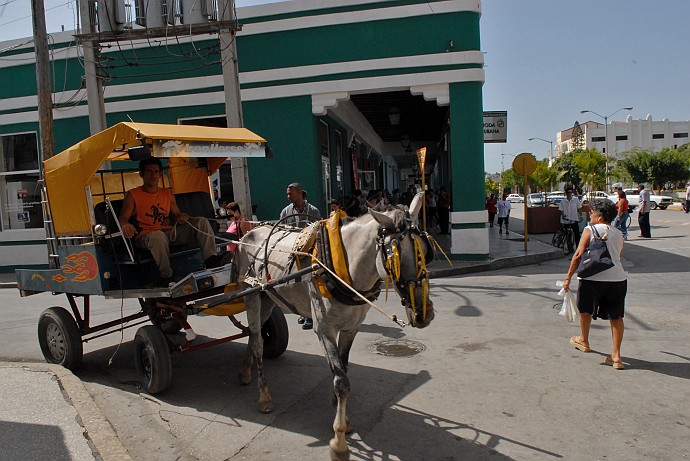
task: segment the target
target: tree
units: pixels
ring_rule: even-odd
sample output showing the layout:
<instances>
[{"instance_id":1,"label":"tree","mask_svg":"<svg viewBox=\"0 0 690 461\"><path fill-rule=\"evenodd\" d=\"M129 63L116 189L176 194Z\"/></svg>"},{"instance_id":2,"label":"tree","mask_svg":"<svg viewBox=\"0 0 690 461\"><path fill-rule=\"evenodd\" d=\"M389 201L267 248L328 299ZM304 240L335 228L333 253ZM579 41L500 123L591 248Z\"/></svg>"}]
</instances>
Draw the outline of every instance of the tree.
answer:
<instances>
[{"instance_id":1,"label":"tree","mask_svg":"<svg viewBox=\"0 0 690 461\"><path fill-rule=\"evenodd\" d=\"M580 189L581 180L578 169L574 161L575 155L575 151L570 151L572 152L565 153L560 156L554 161L553 168L560 172L559 180L560 180L572 185L575 189Z\"/></svg>"},{"instance_id":2,"label":"tree","mask_svg":"<svg viewBox=\"0 0 690 461\"><path fill-rule=\"evenodd\" d=\"M690 166L690 157L687 153L687 148L681 145L681 149L664 148L659 153L654 153L648 150L636 148L626 153L624 158L619 162L626 169L635 182L644 182L649 181L660 188L668 182L680 182L685 181L688 177L688 170Z\"/></svg>"},{"instance_id":3,"label":"tree","mask_svg":"<svg viewBox=\"0 0 690 461\"><path fill-rule=\"evenodd\" d=\"M573 162L578 174L588 191L600 189L605 183L606 157L595 149L591 148L590 149L577 151L574 152Z\"/></svg>"},{"instance_id":4,"label":"tree","mask_svg":"<svg viewBox=\"0 0 690 461\"><path fill-rule=\"evenodd\" d=\"M585 147L585 141L583 132L578 121L575 121L572 131L572 151L580 150Z\"/></svg>"},{"instance_id":5,"label":"tree","mask_svg":"<svg viewBox=\"0 0 690 461\"><path fill-rule=\"evenodd\" d=\"M536 170L529 176L530 185L531 183L533 190L550 190L555 182L557 182L561 172L554 168L550 168L548 159L544 159L537 162Z\"/></svg>"},{"instance_id":6,"label":"tree","mask_svg":"<svg viewBox=\"0 0 690 461\"><path fill-rule=\"evenodd\" d=\"M511 167L510 169L506 170L501 173L501 180L504 190L509 189L517 191L517 187L521 187L523 183L522 177L518 175Z\"/></svg>"},{"instance_id":7,"label":"tree","mask_svg":"<svg viewBox=\"0 0 690 461\"><path fill-rule=\"evenodd\" d=\"M485 181L485 194L488 195L494 194L499 195L500 185L499 183L489 178Z\"/></svg>"}]
</instances>

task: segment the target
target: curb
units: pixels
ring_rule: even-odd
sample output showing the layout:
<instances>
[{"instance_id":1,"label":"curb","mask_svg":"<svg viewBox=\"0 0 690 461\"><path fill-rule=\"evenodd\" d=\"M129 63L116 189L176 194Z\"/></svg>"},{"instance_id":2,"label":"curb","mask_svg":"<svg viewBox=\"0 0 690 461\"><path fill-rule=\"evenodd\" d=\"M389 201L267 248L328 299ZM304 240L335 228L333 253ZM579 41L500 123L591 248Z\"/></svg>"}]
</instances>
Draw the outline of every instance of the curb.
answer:
<instances>
[{"instance_id":1,"label":"curb","mask_svg":"<svg viewBox=\"0 0 690 461\"><path fill-rule=\"evenodd\" d=\"M115 431L87 390L81 380L74 375L71 371L61 366L47 363L1 362L2 366L27 369L31 371L45 372L53 374L57 378L60 387L66 394L80 418L86 433L103 461L132 461L131 457L120 441Z\"/></svg>"},{"instance_id":2,"label":"curb","mask_svg":"<svg viewBox=\"0 0 690 461\"><path fill-rule=\"evenodd\" d=\"M490 261L457 267L453 267L445 269L429 269L429 278L439 278L460 275L464 275L509 268L535 264L551 260L562 259L563 255L562 251L549 251L551 252L538 253L514 257L496 258Z\"/></svg>"}]
</instances>

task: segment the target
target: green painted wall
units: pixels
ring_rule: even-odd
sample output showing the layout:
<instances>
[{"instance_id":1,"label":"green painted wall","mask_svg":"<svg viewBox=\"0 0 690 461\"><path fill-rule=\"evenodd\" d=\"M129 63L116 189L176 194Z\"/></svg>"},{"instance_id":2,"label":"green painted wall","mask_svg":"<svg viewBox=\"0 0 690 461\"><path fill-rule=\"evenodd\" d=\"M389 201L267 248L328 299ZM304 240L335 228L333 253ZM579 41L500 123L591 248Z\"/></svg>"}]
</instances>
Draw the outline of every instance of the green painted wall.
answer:
<instances>
[{"instance_id":1,"label":"green painted wall","mask_svg":"<svg viewBox=\"0 0 690 461\"><path fill-rule=\"evenodd\" d=\"M265 138L273 150L273 159L248 159L252 202L258 205L257 215L261 219L278 219L281 210L288 204L286 196L286 186L292 182L300 182L309 194L309 199L314 198L314 202L323 215L324 211L320 205L320 198L323 194L320 171L321 167L317 136L318 119L311 114L311 97L305 96L264 101L247 102L243 104L245 126Z\"/></svg>"},{"instance_id":2,"label":"green painted wall","mask_svg":"<svg viewBox=\"0 0 690 461\"><path fill-rule=\"evenodd\" d=\"M453 51L479 50L479 15L471 12L461 12L439 15L433 15L321 27L238 37L238 53L241 72L319 64L352 60L361 60L403 56L442 53L449 50L449 41L453 40L454 44ZM254 50L248 52L242 50Z\"/></svg>"},{"instance_id":3,"label":"green painted wall","mask_svg":"<svg viewBox=\"0 0 690 461\"><path fill-rule=\"evenodd\" d=\"M485 206L484 183L484 154L483 121L482 82L450 83L450 96L451 144L450 148L451 156L452 195L453 211L470 211L483 210Z\"/></svg>"}]
</instances>

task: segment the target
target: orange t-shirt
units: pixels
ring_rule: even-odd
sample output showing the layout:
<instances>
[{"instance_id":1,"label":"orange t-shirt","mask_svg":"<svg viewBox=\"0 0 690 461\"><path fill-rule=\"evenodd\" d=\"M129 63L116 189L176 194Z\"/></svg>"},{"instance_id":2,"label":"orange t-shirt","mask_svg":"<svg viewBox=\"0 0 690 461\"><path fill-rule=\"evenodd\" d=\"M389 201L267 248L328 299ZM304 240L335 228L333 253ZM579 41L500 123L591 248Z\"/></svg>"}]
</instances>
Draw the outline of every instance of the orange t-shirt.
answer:
<instances>
[{"instance_id":1,"label":"orange t-shirt","mask_svg":"<svg viewBox=\"0 0 690 461\"><path fill-rule=\"evenodd\" d=\"M616 203L618 209L621 213L623 212L627 212L629 208L629 203L627 199L623 198L622 198Z\"/></svg>"},{"instance_id":2,"label":"orange t-shirt","mask_svg":"<svg viewBox=\"0 0 690 461\"><path fill-rule=\"evenodd\" d=\"M173 229L169 217L171 209L171 202L172 192L168 189L159 188L157 192L153 194L144 191L140 186L129 191L134 200L135 206L135 217L137 221L138 235L140 236L155 230L162 230Z\"/></svg>"}]
</instances>

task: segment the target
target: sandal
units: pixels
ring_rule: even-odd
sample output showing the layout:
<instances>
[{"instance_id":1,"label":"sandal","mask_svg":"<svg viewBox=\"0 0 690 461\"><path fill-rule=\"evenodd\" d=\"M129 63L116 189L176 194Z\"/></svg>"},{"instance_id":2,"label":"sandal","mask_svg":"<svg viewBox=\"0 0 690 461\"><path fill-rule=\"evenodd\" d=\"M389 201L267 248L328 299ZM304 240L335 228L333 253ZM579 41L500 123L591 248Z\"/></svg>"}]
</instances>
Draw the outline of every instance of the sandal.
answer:
<instances>
[{"instance_id":1,"label":"sandal","mask_svg":"<svg viewBox=\"0 0 690 461\"><path fill-rule=\"evenodd\" d=\"M604 364L611 366L615 369L620 370L626 369L623 363L621 362L614 362L611 356L609 355L610 356L606 356L604 360Z\"/></svg>"},{"instance_id":2,"label":"sandal","mask_svg":"<svg viewBox=\"0 0 690 461\"><path fill-rule=\"evenodd\" d=\"M586 353L591 351L590 347L584 344L578 336L574 336L570 338L570 344L572 345L579 350Z\"/></svg>"}]
</instances>

